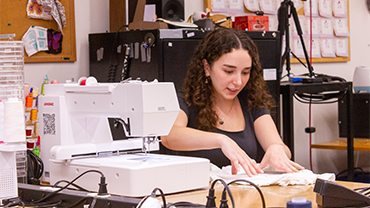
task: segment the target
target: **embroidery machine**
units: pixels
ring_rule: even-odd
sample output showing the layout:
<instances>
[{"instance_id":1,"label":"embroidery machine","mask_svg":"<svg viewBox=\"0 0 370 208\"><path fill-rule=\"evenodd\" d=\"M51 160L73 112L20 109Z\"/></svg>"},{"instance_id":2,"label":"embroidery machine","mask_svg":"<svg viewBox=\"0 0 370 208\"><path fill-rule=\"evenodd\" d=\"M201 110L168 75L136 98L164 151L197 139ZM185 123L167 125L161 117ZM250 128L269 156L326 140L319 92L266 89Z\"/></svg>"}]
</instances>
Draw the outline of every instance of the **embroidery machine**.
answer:
<instances>
[{"instance_id":1,"label":"embroidery machine","mask_svg":"<svg viewBox=\"0 0 370 208\"><path fill-rule=\"evenodd\" d=\"M129 81L118 83L89 83L86 79L86 85L75 84L49 84L44 86L45 95L39 97L39 110L41 145L40 157L45 162L43 181L49 181L51 185L60 180L72 180L85 171L93 169L102 171L107 179L109 194L137 197L148 195L156 187L160 188L166 193L172 193L201 188L208 187L209 183L209 160L201 158L173 156L149 153L149 150L159 150L158 137L168 134L179 112L178 102L173 83L167 82L157 82ZM86 189L93 191L98 190L99 174L86 174L75 182ZM128 139L118 140L113 140L109 123L107 118L115 118L122 126Z\"/></svg>"}]
</instances>

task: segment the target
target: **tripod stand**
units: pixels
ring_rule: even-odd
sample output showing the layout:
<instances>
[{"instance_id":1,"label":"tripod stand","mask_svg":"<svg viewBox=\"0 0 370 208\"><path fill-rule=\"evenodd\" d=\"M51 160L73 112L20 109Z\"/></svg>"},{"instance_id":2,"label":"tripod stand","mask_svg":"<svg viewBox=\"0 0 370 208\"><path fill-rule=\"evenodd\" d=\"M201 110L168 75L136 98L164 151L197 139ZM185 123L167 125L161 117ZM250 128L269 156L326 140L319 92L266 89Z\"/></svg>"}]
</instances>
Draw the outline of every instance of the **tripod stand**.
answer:
<instances>
[{"instance_id":1,"label":"tripod stand","mask_svg":"<svg viewBox=\"0 0 370 208\"><path fill-rule=\"evenodd\" d=\"M311 82L314 82L314 79L315 75L313 71L313 67L312 67L308 57L307 51L305 46L302 34L303 34L299 21L296 9L294 6L294 3L290 0L284 0L281 4L281 5L278 11L278 20L279 24L278 29L280 32L280 36L281 41L285 32L285 51L283 55L282 56L282 64L286 63L286 68L288 75L289 78L290 76L290 72L291 68L290 61L290 52L298 60L307 68L308 68L309 74L308 72L309 78L312 78ZM289 18L292 16L301 42L307 65L307 66L299 60L299 58L294 55L295 54L291 52L290 44L289 25Z\"/></svg>"}]
</instances>

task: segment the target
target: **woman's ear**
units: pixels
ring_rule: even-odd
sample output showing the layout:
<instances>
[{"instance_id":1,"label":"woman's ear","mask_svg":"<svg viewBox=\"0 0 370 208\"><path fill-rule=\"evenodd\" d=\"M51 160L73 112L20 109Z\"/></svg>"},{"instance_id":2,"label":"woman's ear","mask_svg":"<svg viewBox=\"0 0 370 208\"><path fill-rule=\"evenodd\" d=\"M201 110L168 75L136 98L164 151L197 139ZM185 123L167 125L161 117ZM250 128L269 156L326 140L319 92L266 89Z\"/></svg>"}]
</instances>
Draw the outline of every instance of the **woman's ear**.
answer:
<instances>
[{"instance_id":1,"label":"woman's ear","mask_svg":"<svg viewBox=\"0 0 370 208\"><path fill-rule=\"evenodd\" d=\"M207 61L208 60L204 59L202 61L205 73L206 76L210 76L210 66Z\"/></svg>"}]
</instances>

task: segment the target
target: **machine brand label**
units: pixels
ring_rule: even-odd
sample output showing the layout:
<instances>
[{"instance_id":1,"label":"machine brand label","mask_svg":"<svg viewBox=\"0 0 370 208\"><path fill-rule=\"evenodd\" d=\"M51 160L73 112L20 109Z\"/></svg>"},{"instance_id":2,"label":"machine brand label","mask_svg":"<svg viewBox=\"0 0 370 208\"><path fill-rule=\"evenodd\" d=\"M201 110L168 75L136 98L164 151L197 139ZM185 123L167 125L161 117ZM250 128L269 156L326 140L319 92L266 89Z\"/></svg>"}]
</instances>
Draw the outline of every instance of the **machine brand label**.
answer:
<instances>
[{"instance_id":1,"label":"machine brand label","mask_svg":"<svg viewBox=\"0 0 370 208\"><path fill-rule=\"evenodd\" d=\"M158 111L166 111L166 108L164 107L158 107Z\"/></svg>"},{"instance_id":2,"label":"machine brand label","mask_svg":"<svg viewBox=\"0 0 370 208\"><path fill-rule=\"evenodd\" d=\"M45 101L44 106L54 106L54 103L52 102L46 102Z\"/></svg>"}]
</instances>

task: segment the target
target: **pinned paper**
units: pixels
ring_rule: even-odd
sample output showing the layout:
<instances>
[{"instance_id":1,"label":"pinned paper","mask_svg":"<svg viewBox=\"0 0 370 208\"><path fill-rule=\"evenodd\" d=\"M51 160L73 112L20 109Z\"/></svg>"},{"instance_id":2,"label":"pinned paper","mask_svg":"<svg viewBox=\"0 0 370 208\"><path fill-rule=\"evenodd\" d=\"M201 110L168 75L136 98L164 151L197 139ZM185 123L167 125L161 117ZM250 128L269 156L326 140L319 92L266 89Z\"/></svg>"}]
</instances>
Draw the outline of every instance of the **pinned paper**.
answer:
<instances>
[{"instance_id":1,"label":"pinned paper","mask_svg":"<svg viewBox=\"0 0 370 208\"><path fill-rule=\"evenodd\" d=\"M262 0L264 1L260 1L260 6L262 11L266 14L277 14L277 10L275 4L276 3L272 0Z\"/></svg>"},{"instance_id":2,"label":"pinned paper","mask_svg":"<svg viewBox=\"0 0 370 208\"><path fill-rule=\"evenodd\" d=\"M51 14L51 8L47 6L40 5L34 0L28 0L27 9L27 17L29 18L33 18L47 20L52 20L53 18Z\"/></svg>"},{"instance_id":3,"label":"pinned paper","mask_svg":"<svg viewBox=\"0 0 370 208\"><path fill-rule=\"evenodd\" d=\"M348 36L350 35L348 27L348 20L344 18L335 18L334 21L334 31L336 36Z\"/></svg>"},{"instance_id":4,"label":"pinned paper","mask_svg":"<svg viewBox=\"0 0 370 208\"><path fill-rule=\"evenodd\" d=\"M236 14L240 13L244 13L243 0L231 0L233 1L228 1L228 13L232 13Z\"/></svg>"},{"instance_id":5,"label":"pinned paper","mask_svg":"<svg viewBox=\"0 0 370 208\"><path fill-rule=\"evenodd\" d=\"M318 7L318 0L312 0L310 1L305 1L304 4L304 12L305 16L311 16L310 14L312 11L312 16L315 17L319 16Z\"/></svg>"},{"instance_id":6,"label":"pinned paper","mask_svg":"<svg viewBox=\"0 0 370 208\"><path fill-rule=\"evenodd\" d=\"M348 57L349 56L348 51L348 38L335 38L336 54L338 56L344 57Z\"/></svg>"},{"instance_id":7,"label":"pinned paper","mask_svg":"<svg viewBox=\"0 0 370 208\"><path fill-rule=\"evenodd\" d=\"M306 47L308 48L308 53L313 55L310 57L315 58L321 58L320 43L319 39L317 38L313 38L311 42L311 43L311 47ZM308 37L306 40L305 38L305 43L306 43L310 44L310 41ZM311 48L312 49L312 53L309 49Z\"/></svg>"},{"instance_id":8,"label":"pinned paper","mask_svg":"<svg viewBox=\"0 0 370 208\"><path fill-rule=\"evenodd\" d=\"M305 18L305 22L304 26L305 24L304 30L305 28L304 34L306 34L310 35L311 31L312 32L312 36L315 37L320 37L319 22L319 18L315 17L316 18L312 18L312 25L311 22L310 18Z\"/></svg>"},{"instance_id":9,"label":"pinned paper","mask_svg":"<svg viewBox=\"0 0 370 208\"><path fill-rule=\"evenodd\" d=\"M347 17L347 0L334 0L333 3L333 11L334 17Z\"/></svg>"},{"instance_id":10,"label":"pinned paper","mask_svg":"<svg viewBox=\"0 0 370 208\"><path fill-rule=\"evenodd\" d=\"M333 30L332 19L322 18L320 20L320 33L321 37L333 37L334 35Z\"/></svg>"},{"instance_id":11,"label":"pinned paper","mask_svg":"<svg viewBox=\"0 0 370 208\"><path fill-rule=\"evenodd\" d=\"M322 57L336 57L335 52L334 39L332 38L321 38L321 53Z\"/></svg>"},{"instance_id":12,"label":"pinned paper","mask_svg":"<svg viewBox=\"0 0 370 208\"><path fill-rule=\"evenodd\" d=\"M48 50L47 37L47 29L42 27L36 26L31 26L22 38L23 43L28 56L31 56L39 51L46 51Z\"/></svg>"},{"instance_id":13,"label":"pinned paper","mask_svg":"<svg viewBox=\"0 0 370 208\"><path fill-rule=\"evenodd\" d=\"M218 13L227 12L227 0L211 0L211 9L213 13Z\"/></svg>"},{"instance_id":14,"label":"pinned paper","mask_svg":"<svg viewBox=\"0 0 370 208\"><path fill-rule=\"evenodd\" d=\"M258 2L258 0L244 0L244 6L250 11L258 11L260 10Z\"/></svg>"},{"instance_id":15,"label":"pinned paper","mask_svg":"<svg viewBox=\"0 0 370 208\"><path fill-rule=\"evenodd\" d=\"M330 18L328 17L332 17L332 0L319 0L319 12L320 16Z\"/></svg>"}]
</instances>

